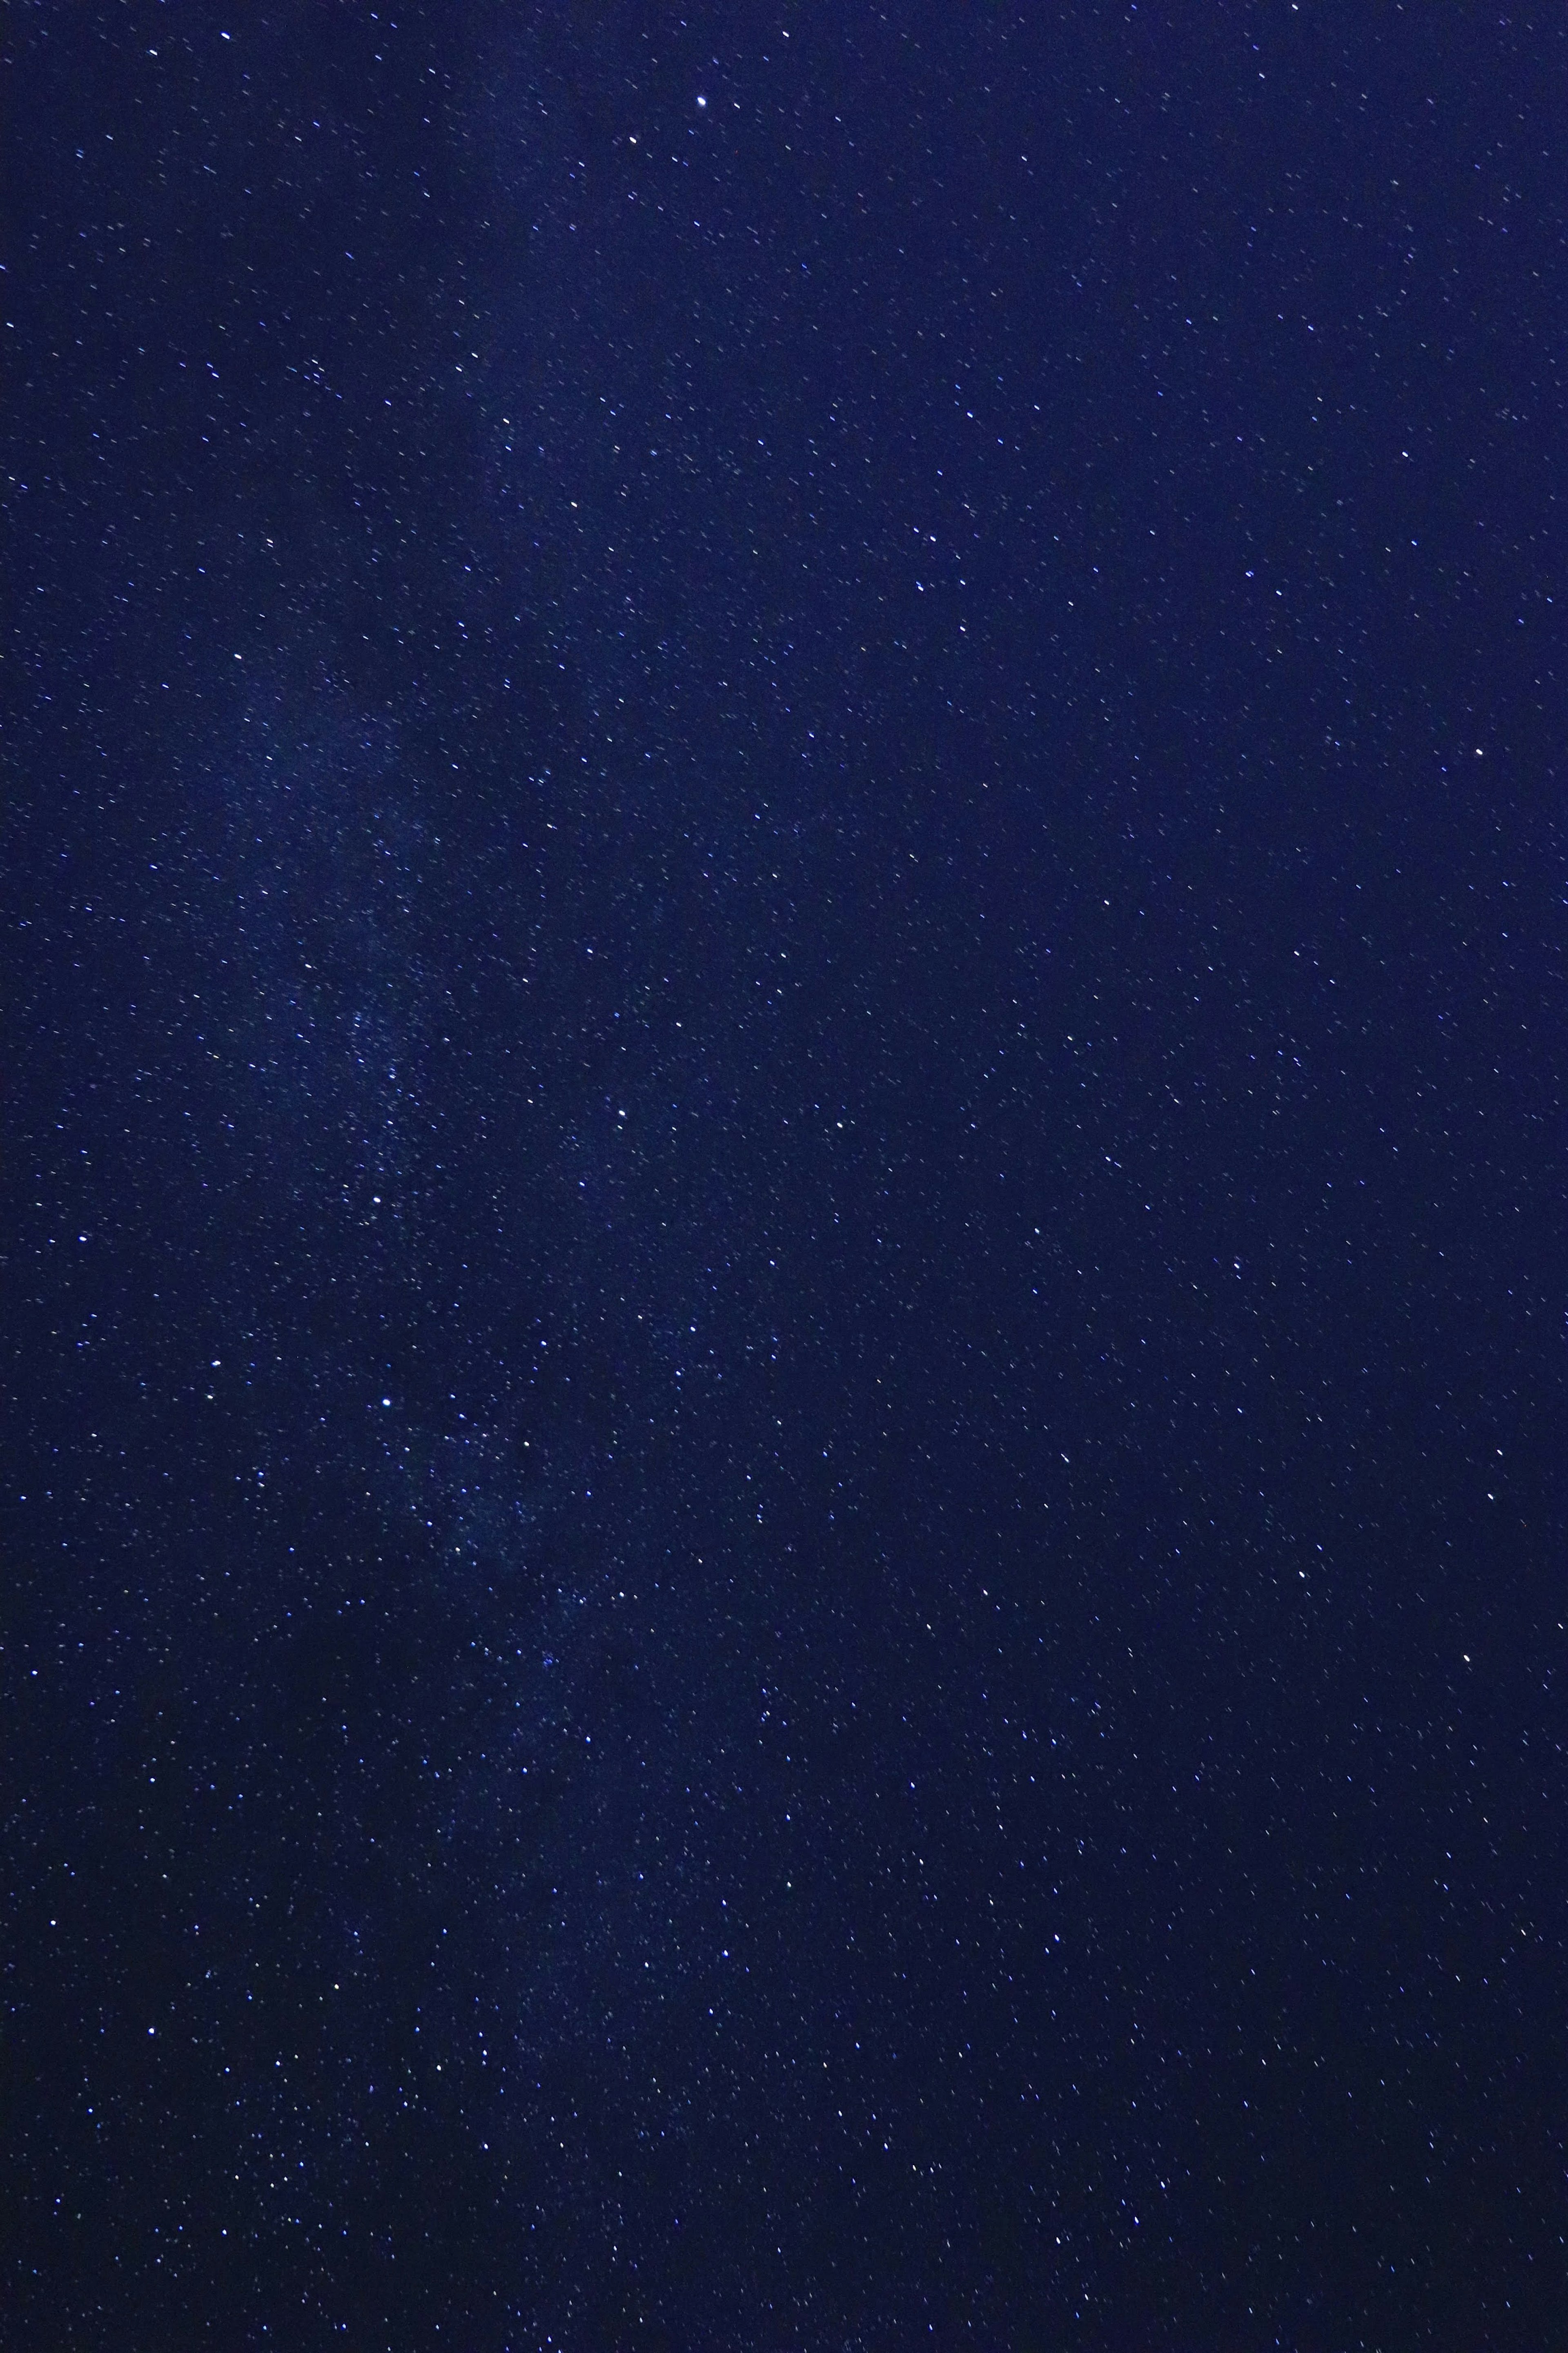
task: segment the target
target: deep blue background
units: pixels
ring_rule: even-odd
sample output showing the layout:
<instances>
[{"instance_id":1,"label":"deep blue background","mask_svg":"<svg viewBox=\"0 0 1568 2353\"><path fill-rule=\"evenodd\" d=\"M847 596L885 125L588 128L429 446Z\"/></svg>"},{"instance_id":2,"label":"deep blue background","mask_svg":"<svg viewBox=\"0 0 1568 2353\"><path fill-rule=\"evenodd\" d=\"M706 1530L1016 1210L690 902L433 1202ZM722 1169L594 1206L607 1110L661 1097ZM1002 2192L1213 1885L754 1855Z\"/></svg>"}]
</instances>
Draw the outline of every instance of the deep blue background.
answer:
<instances>
[{"instance_id":1,"label":"deep blue background","mask_svg":"<svg viewBox=\"0 0 1568 2353\"><path fill-rule=\"evenodd\" d=\"M290 5L21 8L6 27L6 364L9 1424L5 1548L6 2347L1525 2348L1565 2343L1563 1071L1563 560L1566 36L1556 16L1278 5L1247 9Z\"/></svg>"}]
</instances>

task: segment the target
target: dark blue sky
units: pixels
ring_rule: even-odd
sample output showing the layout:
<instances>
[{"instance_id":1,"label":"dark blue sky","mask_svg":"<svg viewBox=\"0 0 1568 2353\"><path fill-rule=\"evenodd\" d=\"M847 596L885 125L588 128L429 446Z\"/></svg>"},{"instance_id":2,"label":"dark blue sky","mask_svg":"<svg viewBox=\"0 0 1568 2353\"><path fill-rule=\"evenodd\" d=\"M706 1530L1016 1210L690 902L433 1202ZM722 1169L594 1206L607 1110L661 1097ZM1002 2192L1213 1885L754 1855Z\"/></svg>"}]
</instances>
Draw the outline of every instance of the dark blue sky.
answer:
<instances>
[{"instance_id":1,"label":"dark blue sky","mask_svg":"<svg viewBox=\"0 0 1568 2353\"><path fill-rule=\"evenodd\" d=\"M1564 923L1562 456L1568 45L1555 16L1328 5L1152 8L134 5L17 10L5 47L6 902L10 927L5 1546L8 2347L537 2348L1543 2348L1568 2310L1563 2115Z\"/></svg>"}]
</instances>

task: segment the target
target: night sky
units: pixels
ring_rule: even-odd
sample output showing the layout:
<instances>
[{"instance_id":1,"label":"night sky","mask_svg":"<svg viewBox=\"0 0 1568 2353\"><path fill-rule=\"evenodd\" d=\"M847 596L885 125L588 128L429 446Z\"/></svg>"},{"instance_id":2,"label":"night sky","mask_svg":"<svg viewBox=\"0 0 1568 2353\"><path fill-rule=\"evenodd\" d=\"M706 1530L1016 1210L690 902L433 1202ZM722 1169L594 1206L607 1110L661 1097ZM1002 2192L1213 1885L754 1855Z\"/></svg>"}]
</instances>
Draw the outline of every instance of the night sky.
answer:
<instances>
[{"instance_id":1,"label":"night sky","mask_svg":"<svg viewBox=\"0 0 1568 2353\"><path fill-rule=\"evenodd\" d=\"M268 0L17 0L5 28L5 1354L0 2341L5 2351L899 2353L905 2348L1189 2353L1568 2347L1567 691L1568 19L1546 7L1042 5Z\"/></svg>"}]
</instances>

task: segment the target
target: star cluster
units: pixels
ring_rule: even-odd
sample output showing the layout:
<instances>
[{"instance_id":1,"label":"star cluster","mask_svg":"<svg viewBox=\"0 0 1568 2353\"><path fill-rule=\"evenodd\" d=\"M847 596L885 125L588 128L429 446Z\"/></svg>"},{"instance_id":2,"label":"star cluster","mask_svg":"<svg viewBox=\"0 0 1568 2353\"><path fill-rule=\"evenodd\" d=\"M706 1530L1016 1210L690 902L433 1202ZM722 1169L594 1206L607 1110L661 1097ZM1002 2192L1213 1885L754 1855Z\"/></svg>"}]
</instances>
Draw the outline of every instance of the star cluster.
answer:
<instances>
[{"instance_id":1,"label":"star cluster","mask_svg":"<svg viewBox=\"0 0 1568 2353\"><path fill-rule=\"evenodd\" d=\"M6 906L14 951L5 1480L7 2345L364 2347L1541 2347L1563 2310L1563 1038L1560 448L1564 36L1548 18L1425 22L1317 2L1166 26L1143 10L396 7L132 5L20 11L8 40Z\"/></svg>"}]
</instances>

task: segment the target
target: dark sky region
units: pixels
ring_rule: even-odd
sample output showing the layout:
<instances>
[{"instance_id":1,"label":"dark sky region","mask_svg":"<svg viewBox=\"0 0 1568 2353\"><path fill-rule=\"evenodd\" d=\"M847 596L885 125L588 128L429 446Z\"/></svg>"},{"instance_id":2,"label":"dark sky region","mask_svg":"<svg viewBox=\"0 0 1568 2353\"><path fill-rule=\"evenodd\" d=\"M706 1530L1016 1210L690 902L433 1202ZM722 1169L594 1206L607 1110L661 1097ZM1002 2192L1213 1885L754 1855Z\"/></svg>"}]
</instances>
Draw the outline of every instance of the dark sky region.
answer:
<instances>
[{"instance_id":1,"label":"dark sky region","mask_svg":"<svg viewBox=\"0 0 1568 2353\"><path fill-rule=\"evenodd\" d=\"M6 913L3 2318L5 2353L1348 2353L1568 2346L1564 1536L1568 1535L1563 553L1568 21L1549 7L1042 5L251 0L14 5L4 26Z\"/></svg>"}]
</instances>

